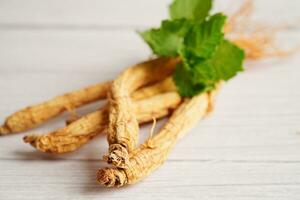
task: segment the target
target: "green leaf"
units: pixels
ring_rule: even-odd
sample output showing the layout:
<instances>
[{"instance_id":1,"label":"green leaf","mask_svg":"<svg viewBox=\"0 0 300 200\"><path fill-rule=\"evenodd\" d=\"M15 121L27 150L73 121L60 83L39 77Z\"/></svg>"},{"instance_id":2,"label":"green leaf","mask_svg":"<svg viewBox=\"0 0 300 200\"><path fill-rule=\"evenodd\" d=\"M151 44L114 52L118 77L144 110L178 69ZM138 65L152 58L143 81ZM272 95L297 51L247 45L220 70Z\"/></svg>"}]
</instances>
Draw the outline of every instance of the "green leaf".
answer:
<instances>
[{"instance_id":1,"label":"green leaf","mask_svg":"<svg viewBox=\"0 0 300 200\"><path fill-rule=\"evenodd\" d=\"M200 92L204 92L206 85L203 83L193 83L191 78L193 75L193 73L191 69L182 64L178 64L173 74L173 80L177 88L180 95L184 97L191 97L198 94Z\"/></svg>"},{"instance_id":2,"label":"green leaf","mask_svg":"<svg viewBox=\"0 0 300 200\"><path fill-rule=\"evenodd\" d=\"M216 81L218 81L222 80L227 81L237 75L237 73L243 71L243 62L245 58L245 54L244 51L229 41L228 40L224 40L218 48L212 59L211 59L207 61L209 65L210 65L215 69L216 73Z\"/></svg>"},{"instance_id":3,"label":"green leaf","mask_svg":"<svg viewBox=\"0 0 300 200\"><path fill-rule=\"evenodd\" d=\"M178 55L178 51L180 48L183 42L183 38L185 34L186 34L190 27L190 23L188 21L181 19L182 20L177 20L169 21L171 20L166 20L162 22L161 28L157 29L151 29L147 31L140 33L141 37L146 41L154 53L154 54L162 56L176 56Z\"/></svg>"},{"instance_id":4,"label":"green leaf","mask_svg":"<svg viewBox=\"0 0 300 200\"><path fill-rule=\"evenodd\" d=\"M160 28L156 29L151 29L140 34L148 44L156 55L169 57L176 56L180 56L182 63L176 66L175 72L173 74L173 79L181 96L187 97L191 97L200 93L213 90L218 82L222 80L226 81L235 76L238 72L243 70L242 66L245 55L243 50L242 50L230 42L224 39L223 28L227 17L222 14L216 14L208 18L209 12L212 6L212 0L175 0L170 7L171 20L167 20L163 21Z\"/></svg>"},{"instance_id":5,"label":"green leaf","mask_svg":"<svg viewBox=\"0 0 300 200\"><path fill-rule=\"evenodd\" d=\"M224 40L217 49L212 58L207 60L200 60L198 63L196 60L194 66L191 67L192 71L192 75L190 78L193 84L203 83L210 88L218 82L222 80L227 81L237 75L238 72L243 71L242 67L244 58L244 52L236 46L230 42L226 40ZM198 59L196 58L191 58L190 60ZM208 91L208 89L205 90Z\"/></svg>"},{"instance_id":6,"label":"green leaf","mask_svg":"<svg viewBox=\"0 0 300 200\"><path fill-rule=\"evenodd\" d=\"M244 51L239 48L227 40L223 40L219 47L217 49L212 58L206 60L200 59L196 57L191 57L188 59L183 61L184 64L177 67L173 75L173 78L179 92L182 96L190 97L198 94L204 92L210 91L214 89L216 83L222 80L226 81L232 78L239 72L243 70L242 66L245 55L244 56Z\"/></svg>"},{"instance_id":7,"label":"green leaf","mask_svg":"<svg viewBox=\"0 0 300 200\"><path fill-rule=\"evenodd\" d=\"M176 56L177 54L177 50L182 43L182 38L175 34L172 34L163 30L157 29L152 29L139 34L143 37L143 38L148 44L152 50L154 54L162 56Z\"/></svg>"},{"instance_id":8,"label":"green leaf","mask_svg":"<svg viewBox=\"0 0 300 200\"><path fill-rule=\"evenodd\" d=\"M224 33L222 31L226 20L226 16L223 16L225 15L219 13L212 16L206 21L198 25L198 24L194 25L190 32L186 35L184 42L184 48L182 49L182 53L186 56L191 56L189 55L195 56L206 59L206 58L210 58L215 51L218 46L222 41L224 37Z\"/></svg>"},{"instance_id":9,"label":"green leaf","mask_svg":"<svg viewBox=\"0 0 300 200\"><path fill-rule=\"evenodd\" d=\"M212 7L212 0L174 0L172 4L170 5L169 12L172 20L173 19L183 19L181 18L194 20L202 22L208 15Z\"/></svg>"}]
</instances>

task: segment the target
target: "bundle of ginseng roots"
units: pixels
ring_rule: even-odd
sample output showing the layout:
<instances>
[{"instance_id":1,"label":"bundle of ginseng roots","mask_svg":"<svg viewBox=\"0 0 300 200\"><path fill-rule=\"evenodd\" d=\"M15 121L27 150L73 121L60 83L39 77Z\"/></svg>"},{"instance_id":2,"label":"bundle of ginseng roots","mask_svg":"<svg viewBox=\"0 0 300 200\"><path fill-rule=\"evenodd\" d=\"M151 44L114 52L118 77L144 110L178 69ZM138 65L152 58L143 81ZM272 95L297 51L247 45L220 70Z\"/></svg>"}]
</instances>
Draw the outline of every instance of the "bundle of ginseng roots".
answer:
<instances>
[{"instance_id":1,"label":"bundle of ginseng roots","mask_svg":"<svg viewBox=\"0 0 300 200\"><path fill-rule=\"evenodd\" d=\"M153 171L162 165L178 140L183 136L201 119L208 115L213 109L216 96L221 86L221 81L213 91L200 94L191 98L182 98L178 93L175 85L171 76L177 64L181 62L180 58L167 58L159 57L130 67L121 73L115 80L102 83L62 95L40 104L28 107L13 114L6 119L4 125L0 127L0 136L29 130L42 124L66 111L70 111L90 103L107 99L107 104L95 111L79 118L69 121L65 127L44 135L30 135L24 137L24 141L40 151L48 153L61 154L74 151L86 144L96 136L102 133L107 133L107 139L109 146L107 154L103 159L113 167L100 169L97 173L97 179L100 184L109 187L120 187L128 184L132 184L143 179ZM244 49L248 60L255 60L271 56L284 54L272 46L272 35L267 32L253 30L250 34L245 34L240 21L247 19L252 7L248 2L231 18L225 28L225 32L230 33L232 42ZM138 139L139 125L166 117L170 117L161 129L138 147Z\"/></svg>"}]
</instances>

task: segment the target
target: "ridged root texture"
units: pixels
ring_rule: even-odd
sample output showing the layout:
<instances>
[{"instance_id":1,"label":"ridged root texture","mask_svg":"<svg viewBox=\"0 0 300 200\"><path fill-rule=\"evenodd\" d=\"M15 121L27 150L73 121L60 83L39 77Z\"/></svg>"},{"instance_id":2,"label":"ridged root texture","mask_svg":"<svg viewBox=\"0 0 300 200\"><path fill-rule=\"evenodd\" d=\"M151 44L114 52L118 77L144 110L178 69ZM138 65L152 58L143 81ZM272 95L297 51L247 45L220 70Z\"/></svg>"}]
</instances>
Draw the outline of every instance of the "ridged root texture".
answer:
<instances>
[{"instance_id":1,"label":"ridged root texture","mask_svg":"<svg viewBox=\"0 0 300 200\"><path fill-rule=\"evenodd\" d=\"M11 132L9 128L4 125L0 127L0 137L2 135L6 135L10 133Z\"/></svg>"},{"instance_id":2,"label":"ridged root texture","mask_svg":"<svg viewBox=\"0 0 300 200\"><path fill-rule=\"evenodd\" d=\"M81 146L86 143L94 137L97 135L95 134L89 134L91 135L76 136L72 136L68 137L64 136L52 135L37 136L33 135L25 136L23 139L25 143L31 143L29 144L40 151L50 153L59 153L57 154L73 151L77 149Z\"/></svg>"},{"instance_id":3,"label":"ridged root texture","mask_svg":"<svg viewBox=\"0 0 300 200\"><path fill-rule=\"evenodd\" d=\"M119 187L123 186L127 184L127 177L124 171L122 170L118 170L106 168L98 171L97 176L97 180L100 184L105 186L108 187Z\"/></svg>"},{"instance_id":4,"label":"ridged root texture","mask_svg":"<svg viewBox=\"0 0 300 200\"><path fill-rule=\"evenodd\" d=\"M116 147L110 148L107 157L116 167L123 167L128 159L125 156L132 152L136 147L138 143L138 136L139 128L137 119L135 113L133 112L134 108L132 102L131 96L137 89L164 79L171 75L177 63L179 63L181 59L161 58L156 59L141 63L129 68L124 71L113 81L109 95L109 122L107 134L108 146L120 144ZM123 150L124 147L126 151ZM119 158L118 156L123 156Z\"/></svg>"},{"instance_id":5,"label":"ridged root texture","mask_svg":"<svg viewBox=\"0 0 300 200\"><path fill-rule=\"evenodd\" d=\"M107 97L107 92L110 88L111 82L105 82L75 91L59 96L39 104L33 105L18 111L9 116L6 120L4 124L0 129L0 135L22 132L36 127L42 124L48 120L57 116L63 112L69 110L69 111L73 109L81 106Z\"/></svg>"},{"instance_id":6,"label":"ridged root texture","mask_svg":"<svg viewBox=\"0 0 300 200\"><path fill-rule=\"evenodd\" d=\"M104 157L104 159L110 164L114 164L112 165L117 166L120 168L126 168L129 162L129 156L128 152L126 148L119 144L113 144L109 146L109 155Z\"/></svg>"},{"instance_id":7,"label":"ridged root texture","mask_svg":"<svg viewBox=\"0 0 300 200\"><path fill-rule=\"evenodd\" d=\"M100 134L105 128L108 123L108 119L107 106L104 106L102 109L89 114L79 119L65 127L54 132L49 133L45 135L39 136L28 136L24 138L24 142L29 143L40 151L50 153L65 153L70 152L76 150L85 144L90 140L96 135ZM166 116L174 109L178 106L181 101L181 98L178 93L174 92L170 92L168 93L160 94L141 100L134 102L135 112L139 123L143 123L148 122L153 120L153 118L157 119Z\"/></svg>"},{"instance_id":8,"label":"ridged root texture","mask_svg":"<svg viewBox=\"0 0 300 200\"><path fill-rule=\"evenodd\" d=\"M129 157L129 161L122 169L118 168L107 168L99 170L97 179L100 184L109 187L120 187L129 184L133 184L144 179L145 178L164 163L167 157L179 139L185 135L190 129L194 127L197 122L204 117L211 111L213 102L215 98L215 94L218 89L216 91L209 93L205 93L186 100L179 106L159 132L134 151L130 152Z\"/></svg>"}]
</instances>

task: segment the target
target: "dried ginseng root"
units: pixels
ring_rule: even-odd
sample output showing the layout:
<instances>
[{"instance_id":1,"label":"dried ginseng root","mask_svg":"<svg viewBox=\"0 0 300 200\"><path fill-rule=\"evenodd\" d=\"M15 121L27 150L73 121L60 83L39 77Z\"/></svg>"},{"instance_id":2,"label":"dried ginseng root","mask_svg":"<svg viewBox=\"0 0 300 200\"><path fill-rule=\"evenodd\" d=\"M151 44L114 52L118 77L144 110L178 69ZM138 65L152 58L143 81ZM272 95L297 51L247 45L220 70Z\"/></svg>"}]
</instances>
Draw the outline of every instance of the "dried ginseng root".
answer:
<instances>
[{"instance_id":1,"label":"dried ginseng root","mask_svg":"<svg viewBox=\"0 0 300 200\"><path fill-rule=\"evenodd\" d=\"M4 124L0 128L0 135L3 135L25 131L35 127L56 116L67 110L71 110L73 109L92 102L105 98L110 87L111 83L109 82L99 84L95 85L59 96L48 101L40 104L28 107L22 110L18 111L7 118Z\"/></svg>"},{"instance_id":2,"label":"dried ginseng root","mask_svg":"<svg viewBox=\"0 0 300 200\"><path fill-rule=\"evenodd\" d=\"M164 80L157 83L151 86L142 88L137 91L139 92L134 92L132 96L132 98L137 100L140 99L146 98L157 94L166 92L177 91L176 85L174 84L173 79L172 77L169 77Z\"/></svg>"},{"instance_id":3,"label":"dried ginseng root","mask_svg":"<svg viewBox=\"0 0 300 200\"><path fill-rule=\"evenodd\" d=\"M24 141L31 144L34 147L40 151L44 152L53 153L57 153L59 154L74 151L78 149L104 130L108 123L108 107L106 106L100 110L83 117L64 128L46 135L38 136L33 135L24 137ZM149 122L154 119L160 118L168 115L172 110L176 108L181 101L181 97L175 92L168 92L163 94L159 94L142 100L137 101L133 103L134 111L140 124L141 123Z\"/></svg>"},{"instance_id":4,"label":"dried ginseng root","mask_svg":"<svg viewBox=\"0 0 300 200\"><path fill-rule=\"evenodd\" d=\"M163 128L159 132L159 133L147 141L137 149L130 153L130 158L128 163L127 161L125 168L108 168L100 169L97 174L97 179L99 183L107 187L120 187L129 184L135 183L147 177L152 172L164 163L168 155L178 140L188 132L196 123L210 112L215 96L216 90L214 92L201 94L190 99L186 99L175 111Z\"/></svg>"},{"instance_id":5,"label":"dried ginseng root","mask_svg":"<svg viewBox=\"0 0 300 200\"><path fill-rule=\"evenodd\" d=\"M132 94L131 98L136 101L139 100L148 98L153 96L159 94L167 92L173 92L177 91L177 89L173 81L172 77L169 77L165 79L149 86L147 86L137 90L137 91ZM71 118L70 118L66 120L66 125L68 125L79 119L78 116L74 115L72 115Z\"/></svg>"},{"instance_id":6,"label":"dried ginseng root","mask_svg":"<svg viewBox=\"0 0 300 200\"><path fill-rule=\"evenodd\" d=\"M179 59L171 58L160 58L141 63L127 69L114 80L111 87L109 103L109 121L107 138L109 145L108 155L106 156L108 163L111 163L119 167L123 167L128 160L128 154L135 149L138 142L138 123L133 110L132 101L130 97L134 91L143 86L156 82L165 78L173 72L176 65L179 61Z\"/></svg>"}]
</instances>

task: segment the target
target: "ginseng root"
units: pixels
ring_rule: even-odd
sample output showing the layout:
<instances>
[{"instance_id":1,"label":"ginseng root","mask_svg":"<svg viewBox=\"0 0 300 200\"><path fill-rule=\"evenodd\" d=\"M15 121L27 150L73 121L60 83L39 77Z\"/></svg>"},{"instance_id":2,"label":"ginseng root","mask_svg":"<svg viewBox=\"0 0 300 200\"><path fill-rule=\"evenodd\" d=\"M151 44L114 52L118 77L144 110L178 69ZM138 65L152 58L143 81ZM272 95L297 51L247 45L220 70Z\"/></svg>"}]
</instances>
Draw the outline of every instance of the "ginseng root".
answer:
<instances>
[{"instance_id":1,"label":"ginseng root","mask_svg":"<svg viewBox=\"0 0 300 200\"><path fill-rule=\"evenodd\" d=\"M148 98L156 95L159 94L167 92L173 92L177 91L176 85L174 83L172 77L168 77L168 78L156 83L149 86L144 87L133 93L131 97L135 101ZM66 121L66 125L68 125L79 119L79 117L74 114L69 118Z\"/></svg>"},{"instance_id":2,"label":"ginseng root","mask_svg":"<svg viewBox=\"0 0 300 200\"><path fill-rule=\"evenodd\" d=\"M22 110L18 111L7 118L4 124L0 128L0 135L5 135L7 134L20 132L28 130L40 125L46 121L57 116L66 110L70 110L95 101L105 98L110 87L111 83L109 82L99 84L95 85L59 96L48 101L40 104L28 107Z\"/></svg>"},{"instance_id":3,"label":"ginseng root","mask_svg":"<svg viewBox=\"0 0 300 200\"><path fill-rule=\"evenodd\" d=\"M165 79L164 80L150 86L139 89L138 92L134 92L132 96L132 98L138 100L138 99L142 99L153 96L157 94L163 93L166 92L177 91L176 85L174 84L173 79L172 77L169 77Z\"/></svg>"},{"instance_id":4,"label":"ginseng root","mask_svg":"<svg viewBox=\"0 0 300 200\"><path fill-rule=\"evenodd\" d=\"M57 153L59 154L74 151L85 144L93 138L104 130L108 123L108 107L106 106L100 110L83 117L64 128L52 133L40 136L33 135L24 137L24 141L30 144L37 149L43 152L53 153ZM177 107L181 100L181 97L175 92L167 92L169 93L159 94L152 97L134 102L133 107L139 123L143 123L151 121L154 118L160 118L168 115L171 111Z\"/></svg>"},{"instance_id":5,"label":"ginseng root","mask_svg":"<svg viewBox=\"0 0 300 200\"><path fill-rule=\"evenodd\" d=\"M109 102L109 121L107 138L109 145L109 149L107 159L108 162L120 167L122 167L128 160L128 154L135 149L138 142L138 129L139 131L138 123L133 111L132 101L130 97L134 91L143 86L156 82L165 78L171 74L179 60L180 59L168 58L160 58L152 60L134 66L129 68L119 75L116 80L112 83Z\"/></svg>"},{"instance_id":6,"label":"ginseng root","mask_svg":"<svg viewBox=\"0 0 300 200\"><path fill-rule=\"evenodd\" d=\"M137 149L130 153L129 161L123 169L119 168L108 168L100 169L97 174L97 179L99 183L107 187L120 187L129 184L135 183L145 178L153 171L163 164L171 150L172 150L177 141L189 131L196 123L210 112L214 99L216 91L209 93L205 93L186 100L175 110L169 120L157 135L147 141Z\"/></svg>"}]
</instances>

